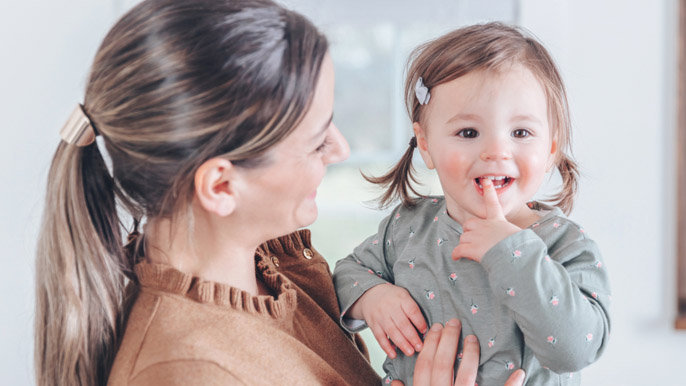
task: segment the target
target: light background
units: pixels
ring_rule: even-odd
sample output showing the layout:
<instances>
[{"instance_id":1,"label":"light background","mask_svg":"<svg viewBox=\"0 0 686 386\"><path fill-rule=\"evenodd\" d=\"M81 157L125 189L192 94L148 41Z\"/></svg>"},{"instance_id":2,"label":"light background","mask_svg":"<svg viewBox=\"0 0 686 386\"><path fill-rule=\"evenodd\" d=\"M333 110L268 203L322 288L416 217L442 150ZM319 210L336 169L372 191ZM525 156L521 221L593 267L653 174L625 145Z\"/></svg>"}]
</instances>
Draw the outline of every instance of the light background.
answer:
<instances>
[{"instance_id":1,"label":"light background","mask_svg":"<svg viewBox=\"0 0 686 386\"><path fill-rule=\"evenodd\" d=\"M331 168L319 192L320 218L312 228L316 245L332 262L344 256L374 229L383 214L361 205L379 193L363 182L357 170L380 171L392 164L411 134L401 101L402 69L410 46L465 23L495 19L514 22L530 30L546 44L559 64L569 92L574 130L574 151L584 173L573 219L581 223L601 246L613 283L612 338L603 358L583 372L583 385L686 385L686 378L681 371L686 359L686 331L673 331L675 307L675 197L676 0L475 0L383 1L285 0L288 5L308 15L330 35L337 74L336 122L357 151L345 165ZM133 0L32 0L21 2L4 0L0 5L0 133L0 244L4 249L0 274L0 385L32 385L33 260L49 162L59 140L58 131L75 103L82 101L87 71L98 44L117 17L137 1ZM427 191L438 192L435 181L429 177ZM384 358L377 349L372 360L377 364ZM369 347L377 344L368 338Z\"/></svg>"}]
</instances>

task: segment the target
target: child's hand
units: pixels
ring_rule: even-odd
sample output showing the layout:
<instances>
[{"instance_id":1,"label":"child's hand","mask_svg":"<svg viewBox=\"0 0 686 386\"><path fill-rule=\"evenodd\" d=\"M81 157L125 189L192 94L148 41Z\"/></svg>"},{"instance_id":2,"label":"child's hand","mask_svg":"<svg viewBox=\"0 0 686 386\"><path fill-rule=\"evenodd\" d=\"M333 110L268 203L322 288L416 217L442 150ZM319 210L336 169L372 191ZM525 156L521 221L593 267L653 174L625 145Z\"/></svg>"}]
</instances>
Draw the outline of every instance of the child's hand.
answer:
<instances>
[{"instance_id":1,"label":"child's hand","mask_svg":"<svg viewBox=\"0 0 686 386\"><path fill-rule=\"evenodd\" d=\"M461 258L467 258L476 261L480 263L485 253L489 250L496 244L510 235L521 231L521 228L507 221L503 213L493 184L490 179L483 179L482 182L486 207L486 219L474 218L467 220L463 225L463 234L460 239L459 245L452 251L452 259L457 260Z\"/></svg>"},{"instance_id":2,"label":"child's hand","mask_svg":"<svg viewBox=\"0 0 686 386\"><path fill-rule=\"evenodd\" d=\"M422 347L422 341L418 335L417 330L423 333L427 331L427 325L419 308L406 289L389 283L377 285L373 287L360 297L350 310L350 315L354 317L358 315L365 320L382 348L390 358L396 358L396 352L389 339L408 356L413 355L416 351L420 351Z\"/></svg>"}]
</instances>

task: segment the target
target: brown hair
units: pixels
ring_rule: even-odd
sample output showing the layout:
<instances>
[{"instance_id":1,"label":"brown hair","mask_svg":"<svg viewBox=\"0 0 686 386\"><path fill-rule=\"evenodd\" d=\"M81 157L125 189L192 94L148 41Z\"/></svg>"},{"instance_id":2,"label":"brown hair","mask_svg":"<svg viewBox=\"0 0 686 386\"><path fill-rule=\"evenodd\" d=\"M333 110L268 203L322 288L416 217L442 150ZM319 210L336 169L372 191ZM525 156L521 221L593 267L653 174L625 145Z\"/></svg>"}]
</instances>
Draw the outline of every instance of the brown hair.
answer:
<instances>
[{"instance_id":1,"label":"brown hair","mask_svg":"<svg viewBox=\"0 0 686 386\"><path fill-rule=\"evenodd\" d=\"M125 323L127 305L135 295L135 278L131 274L136 256L125 251L122 235L124 219L131 215L136 228L141 219L169 218L188 206L193 196L193 176L198 167L210 158L223 157L240 167L257 167L270 161L267 151L294 130L311 103L322 61L329 47L326 39L307 19L268 0L145 0L121 18L106 36L97 53L87 83L84 107L112 159L111 176L96 143L82 148L61 142L54 156L49 175L42 228L37 249L35 343L36 384L41 385L105 385ZM128 282L133 289L130 296L124 291Z\"/></svg>"},{"instance_id":2,"label":"brown hair","mask_svg":"<svg viewBox=\"0 0 686 386\"><path fill-rule=\"evenodd\" d=\"M405 83L405 100L408 113L412 122L423 122L426 108L420 104L415 94L414 86L421 76L424 84L429 90L438 85L451 81L474 71L485 70L496 71L516 62L528 68L542 84L548 103L548 113L554 137L557 141L557 151L555 164L562 178L562 190L550 199L567 214L572 210L574 198L577 190L579 174L577 166L571 156L571 124L565 87L559 72L552 58L542 44L523 30L495 22L461 28L419 46L412 52L408 61L409 68ZM399 198L405 206L411 207L415 205L417 193L411 182L417 182L412 165L414 147L411 143L408 149L398 163L387 173L379 177L365 176L368 181L380 185L386 189L379 199L380 206L385 208ZM411 196L410 191L416 195Z\"/></svg>"}]
</instances>

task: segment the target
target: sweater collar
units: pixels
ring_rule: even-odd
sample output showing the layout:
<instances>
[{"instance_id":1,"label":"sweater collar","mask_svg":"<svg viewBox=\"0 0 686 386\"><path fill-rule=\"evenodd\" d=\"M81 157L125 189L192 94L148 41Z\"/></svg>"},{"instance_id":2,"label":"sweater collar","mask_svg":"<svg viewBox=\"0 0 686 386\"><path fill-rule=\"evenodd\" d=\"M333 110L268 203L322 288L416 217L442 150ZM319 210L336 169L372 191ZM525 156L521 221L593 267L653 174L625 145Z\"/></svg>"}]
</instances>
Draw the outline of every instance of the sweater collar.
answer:
<instances>
[{"instance_id":1,"label":"sweater collar","mask_svg":"<svg viewBox=\"0 0 686 386\"><path fill-rule=\"evenodd\" d=\"M199 303L227 307L257 315L269 316L276 319L281 319L293 313L297 304L296 292L291 282L283 275L275 270L263 254L257 252L255 259L257 276L262 278L267 287L271 289L275 296L267 295L254 296L247 292L226 284L208 281L188 273L182 272L169 265L146 262L138 263L134 268L139 282L142 288L182 296Z\"/></svg>"}]
</instances>

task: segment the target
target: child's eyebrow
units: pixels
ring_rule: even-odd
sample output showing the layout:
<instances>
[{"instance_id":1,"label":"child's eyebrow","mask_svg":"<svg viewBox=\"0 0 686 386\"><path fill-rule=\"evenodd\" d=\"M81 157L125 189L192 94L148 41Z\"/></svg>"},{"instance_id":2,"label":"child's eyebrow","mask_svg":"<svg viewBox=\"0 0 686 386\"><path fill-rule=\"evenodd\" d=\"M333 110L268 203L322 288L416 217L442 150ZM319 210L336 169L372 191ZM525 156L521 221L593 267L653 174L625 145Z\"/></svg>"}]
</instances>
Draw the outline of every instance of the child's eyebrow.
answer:
<instances>
[{"instance_id":1,"label":"child's eyebrow","mask_svg":"<svg viewBox=\"0 0 686 386\"><path fill-rule=\"evenodd\" d=\"M464 120L473 121L480 121L480 116L475 114L458 113L447 121L446 123L452 123L456 121Z\"/></svg>"},{"instance_id":2,"label":"child's eyebrow","mask_svg":"<svg viewBox=\"0 0 686 386\"><path fill-rule=\"evenodd\" d=\"M541 124L542 123L540 119L532 115L528 115L524 114L522 115L517 115L512 117L510 121L527 121L529 122Z\"/></svg>"}]
</instances>

